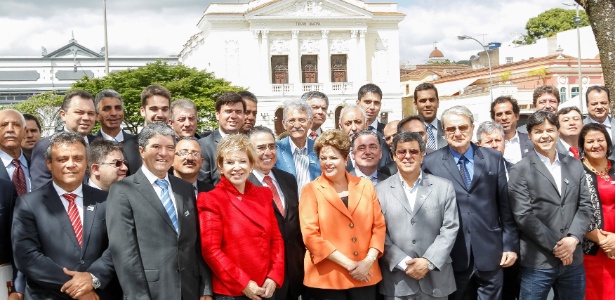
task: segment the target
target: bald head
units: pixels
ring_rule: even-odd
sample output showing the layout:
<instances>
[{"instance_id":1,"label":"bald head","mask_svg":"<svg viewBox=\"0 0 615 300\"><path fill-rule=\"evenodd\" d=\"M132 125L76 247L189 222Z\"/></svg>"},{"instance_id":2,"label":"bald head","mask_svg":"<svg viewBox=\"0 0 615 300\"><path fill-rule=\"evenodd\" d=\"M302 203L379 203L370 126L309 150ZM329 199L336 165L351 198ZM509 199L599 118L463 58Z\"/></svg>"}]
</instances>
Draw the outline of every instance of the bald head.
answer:
<instances>
[{"instance_id":1,"label":"bald head","mask_svg":"<svg viewBox=\"0 0 615 300\"><path fill-rule=\"evenodd\" d=\"M384 130L383 129L384 137L384 138L390 149L391 147L393 138L397 132L397 127L400 121L399 120L395 120L386 124Z\"/></svg>"}]
</instances>

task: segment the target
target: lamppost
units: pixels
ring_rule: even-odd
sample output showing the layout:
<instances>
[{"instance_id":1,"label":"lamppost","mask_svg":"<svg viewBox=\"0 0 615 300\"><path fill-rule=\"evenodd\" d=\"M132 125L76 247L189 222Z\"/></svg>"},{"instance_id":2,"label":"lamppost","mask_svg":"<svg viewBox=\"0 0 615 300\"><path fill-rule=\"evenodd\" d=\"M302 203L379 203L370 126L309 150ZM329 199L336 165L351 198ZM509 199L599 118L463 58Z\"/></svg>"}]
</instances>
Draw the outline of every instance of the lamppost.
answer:
<instances>
[{"instance_id":1,"label":"lamppost","mask_svg":"<svg viewBox=\"0 0 615 300\"><path fill-rule=\"evenodd\" d=\"M459 40L463 40L470 39L476 41L483 49L486 52L488 61L489 73L489 87L491 102L493 102L493 97L492 88L493 84L492 73L492 69L489 51L488 52L488 47L483 44L478 40L470 36L466 35L457 36Z\"/></svg>"},{"instance_id":2,"label":"lamppost","mask_svg":"<svg viewBox=\"0 0 615 300\"><path fill-rule=\"evenodd\" d=\"M578 83L579 95L578 93L579 99L579 109L581 110L581 114L583 114L583 102L582 98L583 94L582 89L582 84L581 61L581 48L580 31L580 27L581 19L579 15L579 9L580 7L578 3L574 4L570 3L561 3L567 6L576 6L576 15L573 20L576 26L577 33L578 51Z\"/></svg>"},{"instance_id":3,"label":"lamppost","mask_svg":"<svg viewBox=\"0 0 615 300\"><path fill-rule=\"evenodd\" d=\"M104 54L105 64L105 75L109 76L109 67L108 52L108 48L107 29L107 21L106 4L106 0L103 0L103 4L104 8L103 10L104 16L104 38L105 50Z\"/></svg>"}]
</instances>

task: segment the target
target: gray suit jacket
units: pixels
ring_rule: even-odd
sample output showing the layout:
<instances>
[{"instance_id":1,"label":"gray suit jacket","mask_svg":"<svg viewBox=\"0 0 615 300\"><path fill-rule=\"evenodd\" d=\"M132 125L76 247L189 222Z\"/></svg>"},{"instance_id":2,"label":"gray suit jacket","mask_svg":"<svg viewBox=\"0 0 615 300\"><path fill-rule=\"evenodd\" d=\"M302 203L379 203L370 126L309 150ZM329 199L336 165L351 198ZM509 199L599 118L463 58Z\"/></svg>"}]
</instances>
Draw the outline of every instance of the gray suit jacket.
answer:
<instances>
[{"instance_id":1,"label":"gray suit jacket","mask_svg":"<svg viewBox=\"0 0 615 300\"><path fill-rule=\"evenodd\" d=\"M380 169L378 169L377 174L378 179L378 183L380 183L384 181L390 177L391 176L385 173L387 172L384 172ZM353 168L349 173L354 176L358 176L355 171L357 169Z\"/></svg>"},{"instance_id":2,"label":"gray suit jacket","mask_svg":"<svg viewBox=\"0 0 615 300\"><path fill-rule=\"evenodd\" d=\"M211 134L206 137L202 138L198 141L202 150L202 154L204 161L201 167L202 172L199 173L199 177L198 179L211 184L215 186L220 180L220 176L217 169L216 158L216 152L218 143L223 139L219 131L220 130L215 129Z\"/></svg>"},{"instance_id":3,"label":"gray suit jacket","mask_svg":"<svg viewBox=\"0 0 615 300\"><path fill-rule=\"evenodd\" d=\"M434 297L444 297L454 292L456 288L450 253L454 245L459 227L459 220L453 184L448 180L428 174L423 173L423 179L418 188L416 201L413 209L411 209L399 176L395 175L377 185L376 190L387 225L384 253L380 260L381 270L383 278L379 287L380 293L386 296L402 296L415 295L418 291ZM424 257L434 264L436 269L428 272L422 280L418 281L406 275L404 271L396 267L407 255L413 258Z\"/></svg>"},{"instance_id":4,"label":"gray suit jacket","mask_svg":"<svg viewBox=\"0 0 615 300\"><path fill-rule=\"evenodd\" d=\"M110 248L117 275L127 299L197 299L202 295L212 295L211 275L203 260L201 252L195 197L192 185L169 174L169 179L176 203L179 226L179 236L175 231L174 227L158 196L140 168L137 173L113 184L109 192L107 218Z\"/></svg>"},{"instance_id":5,"label":"gray suit jacket","mask_svg":"<svg viewBox=\"0 0 615 300\"><path fill-rule=\"evenodd\" d=\"M568 235L576 237L579 241L583 241L583 237L589 228L589 223L592 212L590 197L581 161L567 155L558 153L561 164L561 196L558 191L554 178L535 152L531 152L529 156L521 160L510 169L509 190L511 208L520 233L520 265L525 267L545 269L561 266L561 260L555 257L552 252L558 241ZM581 265L583 260L582 247L580 243L574 251L572 265Z\"/></svg>"}]
</instances>

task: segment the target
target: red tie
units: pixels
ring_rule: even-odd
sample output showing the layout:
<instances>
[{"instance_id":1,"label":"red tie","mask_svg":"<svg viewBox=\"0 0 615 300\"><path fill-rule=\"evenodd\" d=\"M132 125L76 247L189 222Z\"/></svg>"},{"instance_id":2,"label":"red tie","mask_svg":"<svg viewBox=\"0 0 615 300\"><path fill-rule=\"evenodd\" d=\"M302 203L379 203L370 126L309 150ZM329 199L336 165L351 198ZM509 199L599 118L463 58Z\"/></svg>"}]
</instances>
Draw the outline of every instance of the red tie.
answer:
<instances>
[{"instance_id":1,"label":"red tie","mask_svg":"<svg viewBox=\"0 0 615 300\"><path fill-rule=\"evenodd\" d=\"M67 193L62 196L69 202L68 210L68 214L78 242L81 247L82 245L82 225L77 207L74 201L77 196L76 194Z\"/></svg>"},{"instance_id":2,"label":"red tie","mask_svg":"<svg viewBox=\"0 0 615 300\"><path fill-rule=\"evenodd\" d=\"M278 209L282 216L284 216L285 215L283 206L278 192L277 189L274 184L272 178L268 175L264 176L264 180L269 189L271 190L273 195L273 199Z\"/></svg>"},{"instance_id":3,"label":"red tie","mask_svg":"<svg viewBox=\"0 0 615 300\"><path fill-rule=\"evenodd\" d=\"M570 152L572 152L575 158L580 159L579 151L578 147L570 147Z\"/></svg>"},{"instance_id":4,"label":"red tie","mask_svg":"<svg viewBox=\"0 0 615 300\"><path fill-rule=\"evenodd\" d=\"M318 136L318 134L314 131L312 131L309 136L310 139L315 140Z\"/></svg>"},{"instance_id":5,"label":"red tie","mask_svg":"<svg viewBox=\"0 0 615 300\"><path fill-rule=\"evenodd\" d=\"M13 159L12 162L15 167L15 169L13 175L12 180L17 190L18 195L22 195L26 193L27 191L27 187L25 177L25 175L22 168L21 167L20 160L18 159Z\"/></svg>"}]
</instances>

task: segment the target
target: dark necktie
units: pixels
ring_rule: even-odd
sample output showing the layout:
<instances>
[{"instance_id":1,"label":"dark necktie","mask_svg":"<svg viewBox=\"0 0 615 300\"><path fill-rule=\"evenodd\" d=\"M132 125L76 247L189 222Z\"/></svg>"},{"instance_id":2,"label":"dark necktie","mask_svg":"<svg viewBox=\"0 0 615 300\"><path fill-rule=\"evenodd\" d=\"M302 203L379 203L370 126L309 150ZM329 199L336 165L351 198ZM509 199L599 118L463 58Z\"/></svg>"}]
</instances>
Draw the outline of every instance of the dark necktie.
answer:
<instances>
[{"instance_id":1,"label":"dark necktie","mask_svg":"<svg viewBox=\"0 0 615 300\"><path fill-rule=\"evenodd\" d=\"M471 178L468 170L466 166L466 162L469 160L463 155L459 158L459 168L461 175L466 187L466 190L470 188L472 178Z\"/></svg>"},{"instance_id":2,"label":"dark necktie","mask_svg":"<svg viewBox=\"0 0 615 300\"><path fill-rule=\"evenodd\" d=\"M570 152L572 152L575 158L580 159L579 148L577 147L570 147Z\"/></svg>"},{"instance_id":3,"label":"dark necktie","mask_svg":"<svg viewBox=\"0 0 615 300\"><path fill-rule=\"evenodd\" d=\"M26 193L27 191L27 186L24 172L21 166L20 161L19 159L13 159L12 162L15 167L14 174L13 172L12 180L17 190L18 195L22 195Z\"/></svg>"},{"instance_id":4,"label":"dark necktie","mask_svg":"<svg viewBox=\"0 0 615 300\"><path fill-rule=\"evenodd\" d=\"M77 240L80 246L82 246L82 225L81 220L75 201L77 194L67 193L62 196L69 202L68 209L68 215L75 234Z\"/></svg>"},{"instance_id":5,"label":"dark necktie","mask_svg":"<svg viewBox=\"0 0 615 300\"><path fill-rule=\"evenodd\" d=\"M273 195L273 199L281 215L284 217L285 213L280 196L273 182L272 178L268 175L264 176L264 181L269 189L270 189Z\"/></svg>"},{"instance_id":6,"label":"dark necktie","mask_svg":"<svg viewBox=\"0 0 615 300\"><path fill-rule=\"evenodd\" d=\"M427 130L427 136L428 136L426 148L433 150L436 150L436 144L435 137L432 130L433 126L432 124L426 124Z\"/></svg>"}]
</instances>

